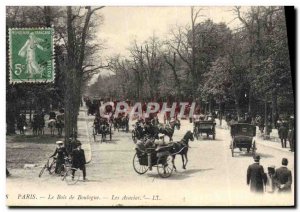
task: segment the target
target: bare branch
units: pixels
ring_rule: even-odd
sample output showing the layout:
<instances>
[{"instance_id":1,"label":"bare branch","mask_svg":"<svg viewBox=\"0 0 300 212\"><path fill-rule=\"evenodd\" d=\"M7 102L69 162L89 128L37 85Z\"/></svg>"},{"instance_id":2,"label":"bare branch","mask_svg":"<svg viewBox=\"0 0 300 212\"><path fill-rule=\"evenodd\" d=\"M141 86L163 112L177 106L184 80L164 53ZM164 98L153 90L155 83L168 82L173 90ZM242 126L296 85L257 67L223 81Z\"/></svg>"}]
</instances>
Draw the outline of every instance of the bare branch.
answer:
<instances>
[{"instance_id":1,"label":"bare branch","mask_svg":"<svg viewBox=\"0 0 300 212\"><path fill-rule=\"evenodd\" d=\"M86 73L93 72L100 69L108 69L109 67L109 65L102 65L100 66L99 66L95 68L83 71L83 73ZM95 65L89 65L89 67L93 67Z\"/></svg>"}]
</instances>

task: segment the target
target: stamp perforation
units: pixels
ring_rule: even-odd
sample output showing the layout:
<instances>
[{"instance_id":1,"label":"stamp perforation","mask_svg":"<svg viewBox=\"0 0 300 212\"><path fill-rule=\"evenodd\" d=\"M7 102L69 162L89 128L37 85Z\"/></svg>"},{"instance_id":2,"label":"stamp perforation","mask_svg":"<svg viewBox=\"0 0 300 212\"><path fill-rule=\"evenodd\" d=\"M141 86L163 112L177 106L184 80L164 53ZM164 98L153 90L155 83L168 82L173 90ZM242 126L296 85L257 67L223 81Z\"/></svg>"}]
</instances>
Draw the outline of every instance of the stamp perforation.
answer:
<instances>
[{"instance_id":1,"label":"stamp perforation","mask_svg":"<svg viewBox=\"0 0 300 212\"><path fill-rule=\"evenodd\" d=\"M37 27L31 28L33 27L27 28L14 28L14 27L8 29L8 42L9 46L8 50L9 64L9 82L10 84L27 83L42 83L40 84L49 83L54 83L56 75L55 66L55 54L54 35L54 28L50 27ZM50 30L51 34L51 43L52 47L51 52L51 59L52 71L52 75L51 79L32 79L32 78L15 80L12 77L13 72L12 55L12 31L20 31L22 30Z\"/></svg>"}]
</instances>

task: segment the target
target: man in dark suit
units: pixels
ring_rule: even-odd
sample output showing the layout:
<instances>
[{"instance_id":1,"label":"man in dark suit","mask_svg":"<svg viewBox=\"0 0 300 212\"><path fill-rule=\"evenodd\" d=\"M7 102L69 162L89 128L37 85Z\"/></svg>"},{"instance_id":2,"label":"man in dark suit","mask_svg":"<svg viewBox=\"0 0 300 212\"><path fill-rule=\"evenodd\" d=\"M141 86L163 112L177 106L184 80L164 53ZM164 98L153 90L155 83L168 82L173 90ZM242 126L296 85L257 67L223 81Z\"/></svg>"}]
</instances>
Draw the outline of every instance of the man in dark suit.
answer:
<instances>
[{"instance_id":1,"label":"man in dark suit","mask_svg":"<svg viewBox=\"0 0 300 212\"><path fill-rule=\"evenodd\" d=\"M291 192L292 179L292 175L291 171L287 168L288 163L288 159L284 158L282 160L282 167L276 169L274 178L278 188L278 192L280 193L285 192Z\"/></svg>"},{"instance_id":2,"label":"man in dark suit","mask_svg":"<svg viewBox=\"0 0 300 212\"><path fill-rule=\"evenodd\" d=\"M71 155L72 157L72 168L74 168L82 170L83 174L83 179L85 182L86 178L86 166L85 168L86 161L84 151L85 150L81 149L81 144L79 141L77 144L77 148L73 150ZM72 173L73 179L74 177L75 169L74 171L73 169Z\"/></svg>"},{"instance_id":3,"label":"man in dark suit","mask_svg":"<svg viewBox=\"0 0 300 212\"><path fill-rule=\"evenodd\" d=\"M285 121L283 121L279 123L278 134L281 141L282 148L286 148L286 146L288 135L289 130L287 124L287 122Z\"/></svg>"},{"instance_id":4,"label":"man in dark suit","mask_svg":"<svg viewBox=\"0 0 300 212\"><path fill-rule=\"evenodd\" d=\"M260 158L259 154L258 156L257 154L254 158L255 163L251 165L249 165L247 172L247 185L251 184L250 185L250 191L252 192L263 193L264 191L264 184L266 181L266 174L264 173L264 169L262 165L259 164Z\"/></svg>"}]
</instances>

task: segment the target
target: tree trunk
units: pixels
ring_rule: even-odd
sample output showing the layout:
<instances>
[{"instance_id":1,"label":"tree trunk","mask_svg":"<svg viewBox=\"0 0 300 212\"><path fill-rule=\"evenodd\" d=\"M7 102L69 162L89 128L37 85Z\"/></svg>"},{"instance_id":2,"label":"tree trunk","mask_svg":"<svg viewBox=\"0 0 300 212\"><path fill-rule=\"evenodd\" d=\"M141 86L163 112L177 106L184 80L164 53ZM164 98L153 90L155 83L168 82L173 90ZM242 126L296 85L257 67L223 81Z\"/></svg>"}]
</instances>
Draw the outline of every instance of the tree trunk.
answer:
<instances>
[{"instance_id":1,"label":"tree trunk","mask_svg":"<svg viewBox=\"0 0 300 212\"><path fill-rule=\"evenodd\" d=\"M249 91L248 96L249 101L248 99L248 113L251 117L252 119L253 115L252 104L253 97L252 93L252 89L250 87Z\"/></svg>"},{"instance_id":2,"label":"tree trunk","mask_svg":"<svg viewBox=\"0 0 300 212\"><path fill-rule=\"evenodd\" d=\"M235 108L237 113L238 119L240 119L242 114L242 111L240 106L239 95L235 94Z\"/></svg>"},{"instance_id":3,"label":"tree trunk","mask_svg":"<svg viewBox=\"0 0 300 212\"><path fill-rule=\"evenodd\" d=\"M269 133L268 135L269 130L268 127L269 129L268 118L268 103L266 98L265 100L265 113L264 115L265 119L264 117L265 124L264 122L265 128L265 134L264 132L265 136L265 139L268 139L269 137Z\"/></svg>"},{"instance_id":4,"label":"tree trunk","mask_svg":"<svg viewBox=\"0 0 300 212\"><path fill-rule=\"evenodd\" d=\"M272 120L273 126L276 126L276 124L278 117L278 113L277 98L277 90L274 90L272 93Z\"/></svg>"}]
</instances>

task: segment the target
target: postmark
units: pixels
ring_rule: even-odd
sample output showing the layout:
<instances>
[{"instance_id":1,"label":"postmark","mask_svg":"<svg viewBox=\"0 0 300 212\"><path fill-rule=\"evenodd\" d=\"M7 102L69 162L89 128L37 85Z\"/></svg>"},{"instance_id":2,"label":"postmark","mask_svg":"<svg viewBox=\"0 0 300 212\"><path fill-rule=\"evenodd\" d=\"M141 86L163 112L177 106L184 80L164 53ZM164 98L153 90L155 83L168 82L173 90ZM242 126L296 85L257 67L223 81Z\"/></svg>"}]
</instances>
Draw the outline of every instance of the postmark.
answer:
<instances>
[{"instance_id":1,"label":"postmark","mask_svg":"<svg viewBox=\"0 0 300 212\"><path fill-rule=\"evenodd\" d=\"M53 38L54 31L53 28L10 28L9 31L9 41L10 79L10 83L42 83L53 82L55 77L54 49Z\"/></svg>"}]
</instances>

